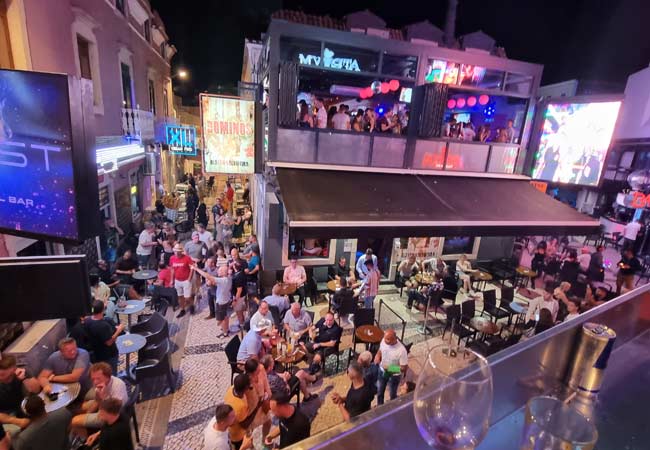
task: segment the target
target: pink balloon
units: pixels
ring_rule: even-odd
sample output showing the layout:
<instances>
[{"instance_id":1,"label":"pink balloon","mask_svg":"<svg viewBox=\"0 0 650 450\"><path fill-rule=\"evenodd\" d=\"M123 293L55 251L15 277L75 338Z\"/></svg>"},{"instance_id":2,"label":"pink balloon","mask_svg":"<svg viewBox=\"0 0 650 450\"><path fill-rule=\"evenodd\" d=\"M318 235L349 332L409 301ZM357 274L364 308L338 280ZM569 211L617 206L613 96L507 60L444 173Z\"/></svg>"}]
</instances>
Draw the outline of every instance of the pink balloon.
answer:
<instances>
[{"instance_id":1,"label":"pink balloon","mask_svg":"<svg viewBox=\"0 0 650 450\"><path fill-rule=\"evenodd\" d=\"M384 94L388 93L390 89L389 84L387 83L382 82L381 85L381 93Z\"/></svg>"},{"instance_id":2,"label":"pink balloon","mask_svg":"<svg viewBox=\"0 0 650 450\"><path fill-rule=\"evenodd\" d=\"M489 101L489 96L485 94L481 95L480 94L478 101L480 105L486 105Z\"/></svg>"},{"instance_id":3,"label":"pink balloon","mask_svg":"<svg viewBox=\"0 0 650 450\"><path fill-rule=\"evenodd\" d=\"M456 104L458 108L463 108L466 104L466 102L465 98L458 98Z\"/></svg>"},{"instance_id":4,"label":"pink balloon","mask_svg":"<svg viewBox=\"0 0 650 450\"><path fill-rule=\"evenodd\" d=\"M399 81L397 80L391 80L389 83L389 87L391 91L396 91L399 89L400 85Z\"/></svg>"},{"instance_id":5,"label":"pink balloon","mask_svg":"<svg viewBox=\"0 0 650 450\"><path fill-rule=\"evenodd\" d=\"M472 107L476 105L477 101L476 97L472 96L469 96L467 100L467 105L470 107Z\"/></svg>"},{"instance_id":6,"label":"pink balloon","mask_svg":"<svg viewBox=\"0 0 650 450\"><path fill-rule=\"evenodd\" d=\"M456 106L456 101L453 99L449 99L447 105L448 108L451 109L455 108Z\"/></svg>"}]
</instances>

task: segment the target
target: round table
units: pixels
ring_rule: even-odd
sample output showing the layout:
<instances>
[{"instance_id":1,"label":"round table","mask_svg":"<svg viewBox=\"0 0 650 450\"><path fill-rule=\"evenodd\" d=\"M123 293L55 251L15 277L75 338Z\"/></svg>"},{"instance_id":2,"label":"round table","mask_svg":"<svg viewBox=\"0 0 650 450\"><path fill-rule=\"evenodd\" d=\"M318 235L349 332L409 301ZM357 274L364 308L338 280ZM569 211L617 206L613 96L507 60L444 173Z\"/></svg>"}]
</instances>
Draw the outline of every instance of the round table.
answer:
<instances>
[{"instance_id":1,"label":"round table","mask_svg":"<svg viewBox=\"0 0 650 450\"><path fill-rule=\"evenodd\" d=\"M384 336L384 331L376 325L363 325L356 328L355 335L358 341L368 344L376 344L380 343Z\"/></svg>"},{"instance_id":2,"label":"round table","mask_svg":"<svg viewBox=\"0 0 650 450\"><path fill-rule=\"evenodd\" d=\"M75 400L79 395L81 388L80 383L76 382L72 383L51 383L52 392L60 392L57 399L53 401L42 391L38 394L44 401L45 405L45 410L49 413L58 410L67 406ZM24 408L24 400L23 402L23 410Z\"/></svg>"},{"instance_id":3,"label":"round table","mask_svg":"<svg viewBox=\"0 0 650 450\"><path fill-rule=\"evenodd\" d=\"M278 284L280 288L279 295L283 296L287 295L291 295L295 293L297 289L297 285L292 283L278 283Z\"/></svg>"},{"instance_id":4,"label":"round table","mask_svg":"<svg viewBox=\"0 0 650 450\"><path fill-rule=\"evenodd\" d=\"M500 324L495 323L484 317L475 317L470 320L470 326L479 332L485 335L486 334L495 335L500 333L501 329Z\"/></svg>"},{"instance_id":5,"label":"round table","mask_svg":"<svg viewBox=\"0 0 650 450\"><path fill-rule=\"evenodd\" d=\"M141 270L136 272L132 275L133 279L142 281L146 281L157 278L158 274L159 273L155 270Z\"/></svg>"},{"instance_id":6,"label":"round table","mask_svg":"<svg viewBox=\"0 0 650 450\"><path fill-rule=\"evenodd\" d=\"M327 282L327 287L329 291L335 292L340 289L340 281L338 280L331 280Z\"/></svg>"},{"instance_id":7,"label":"round table","mask_svg":"<svg viewBox=\"0 0 650 450\"><path fill-rule=\"evenodd\" d=\"M298 349L293 351L289 354L281 355L275 357L275 361L283 366L285 370L289 370L299 362L302 361L306 354L301 350Z\"/></svg>"},{"instance_id":8,"label":"round table","mask_svg":"<svg viewBox=\"0 0 650 450\"><path fill-rule=\"evenodd\" d=\"M523 287L527 287L530 280L537 276L537 272L529 268L522 266L518 266L516 270L519 279L521 280L519 284Z\"/></svg>"},{"instance_id":9,"label":"round table","mask_svg":"<svg viewBox=\"0 0 650 450\"><path fill-rule=\"evenodd\" d=\"M131 316L140 312L144 310L146 306L146 302L138 300L128 300L126 306L122 308L118 307L116 310L117 314L127 315L127 320L129 327L131 324Z\"/></svg>"},{"instance_id":10,"label":"round table","mask_svg":"<svg viewBox=\"0 0 650 450\"><path fill-rule=\"evenodd\" d=\"M485 286L488 281L492 281L493 277L491 274L478 270L477 270L471 273L471 279L475 282L477 283L477 291L481 291L486 288L485 287ZM483 289L480 289L481 283L483 283Z\"/></svg>"},{"instance_id":11,"label":"round table","mask_svg":"<svg viewBox=\"0 0 650 450\"><path fill-rule=\"evenodd\" d=\"M432 274L424 274L418 273L413 277L418 284L429 285L430 285L436 282L436 277Z\"/></svg>"},{"instance_id":12,"label":"round table","mask_svg":"<svg viewBox=\"0 0 650 450\"><path fill-rule=\"evenodd\" d=\"M510 308L511 309L518 314L522 314L526 312L528 308L528 306L522 304L514 301L509 304Z\"/></svg>"},{"instance_id":13,"label":"round table","mask_svg":"<svg viewBox=\"0 0 650 450\"><path fill-rule=\"evenodd\" d=\"M128 334L120 335L116 340L116 345L118 349L118 353L126 355L125 358L125 372L124 376L127 378L132 378L130 368L130 354L138 351L146 345L146 338L143 336L138 334L134 334L126 333Z\"/></svg>"}]
</instances>

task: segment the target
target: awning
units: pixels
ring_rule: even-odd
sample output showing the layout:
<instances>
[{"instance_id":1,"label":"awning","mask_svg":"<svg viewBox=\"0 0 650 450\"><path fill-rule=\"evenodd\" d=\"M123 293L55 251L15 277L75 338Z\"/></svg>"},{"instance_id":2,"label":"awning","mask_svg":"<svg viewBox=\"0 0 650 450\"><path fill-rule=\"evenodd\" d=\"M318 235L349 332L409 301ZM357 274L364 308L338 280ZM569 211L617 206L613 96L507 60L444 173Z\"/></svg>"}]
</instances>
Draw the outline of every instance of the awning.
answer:
<instances>
[{"instance_id":1,"label":"awning","mask_svg":"<svg viewBox=\"0 0 650 450\"><path fill-rule=\"evenodd\" d=\"M277 168L277 176L283 201L287 212L290 235L294 238L350 238L362 235L381 237L440 236L508 236L553 234L584 235L599 232L599 222L585 215L537 190L525 179L491 178L461 176L401 174Z\"/></svg>"}]
</instances>

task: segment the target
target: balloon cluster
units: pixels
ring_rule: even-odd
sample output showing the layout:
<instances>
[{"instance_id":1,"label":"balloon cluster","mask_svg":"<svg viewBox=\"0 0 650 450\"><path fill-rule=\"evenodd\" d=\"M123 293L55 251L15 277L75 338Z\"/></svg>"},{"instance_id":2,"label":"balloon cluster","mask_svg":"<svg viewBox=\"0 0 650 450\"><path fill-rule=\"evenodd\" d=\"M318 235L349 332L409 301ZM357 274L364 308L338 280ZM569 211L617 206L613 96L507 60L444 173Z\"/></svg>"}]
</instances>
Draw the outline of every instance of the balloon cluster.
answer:
<instances>
[{"instance_id":1,"label":"balloon cluster","mask_svg":"<svg viewBox=\"0 0 650 450\"><path fill-rule=\"evenodd\" d=\"M370 98L374 95L379 94L386 94L392 91L393 92L398 90L400 86L399 80L390 80L389 82L385 82L375 81L368 87L361 89L359 96L362 99Z\"/></svg>"}]
</instances>

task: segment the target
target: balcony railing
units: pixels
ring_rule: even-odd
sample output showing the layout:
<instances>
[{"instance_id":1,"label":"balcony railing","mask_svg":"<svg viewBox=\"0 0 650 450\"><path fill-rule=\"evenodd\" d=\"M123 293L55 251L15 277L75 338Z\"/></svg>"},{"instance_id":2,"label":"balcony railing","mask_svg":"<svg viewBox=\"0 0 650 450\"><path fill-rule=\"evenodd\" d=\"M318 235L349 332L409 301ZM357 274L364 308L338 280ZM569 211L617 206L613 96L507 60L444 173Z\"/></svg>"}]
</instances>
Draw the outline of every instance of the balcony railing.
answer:
<instances>
[{"instance_id":1,"label":"balcony railing","mask_svg":"<svg viewBox=\"0 0 650 450\"><path fill-rule=\"evenodd\" d=\"M482 172L513 174L519 155L519 146L511 144L473 142L438 139L410 138L400 135L373 133L363 133L325 129L297 128L278 128L277 134L275 162L373 167L380 168L403 168L425 170L436 170ZM415 139L415 148L411 162L407 156L407 143L409 139Z\"/></svg>"},{"instance_id":2,"label":"balcony railing","mask_svg":"<svg viewBox=\"0 0 650 450\"><path fill-rule=\"evenodd\" d=\"M142 141L153 140L155 136L154 133L154 116L152 112L137 109L125 108L121 108L121 114L123 135L135 139Z\"/></svg>"}]
</instances>

